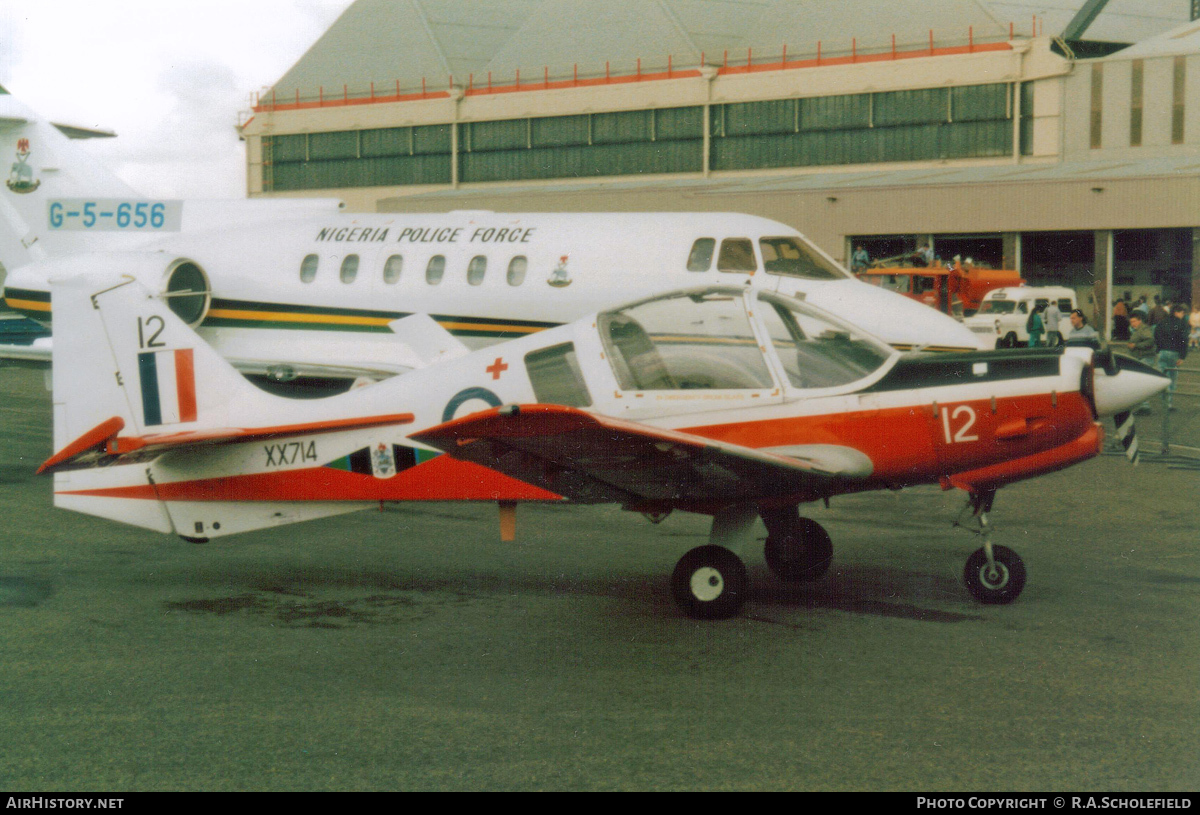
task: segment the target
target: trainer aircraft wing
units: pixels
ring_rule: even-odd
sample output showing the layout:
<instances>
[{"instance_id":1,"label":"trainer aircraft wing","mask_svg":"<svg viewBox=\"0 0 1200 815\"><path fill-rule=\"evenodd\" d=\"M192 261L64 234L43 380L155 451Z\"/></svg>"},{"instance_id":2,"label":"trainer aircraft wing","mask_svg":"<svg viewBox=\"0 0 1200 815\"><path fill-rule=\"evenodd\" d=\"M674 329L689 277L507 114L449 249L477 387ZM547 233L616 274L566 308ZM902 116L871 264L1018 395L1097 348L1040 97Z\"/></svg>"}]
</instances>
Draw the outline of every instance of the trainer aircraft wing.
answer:
<instances>
[{"instance_id":1,"label":"trainer aircraft wing","mask_svg":"<svg viewBox=\"0 0 1200 815\"><path fill-rule=\"evenodd\" d=\"M413 434L412 439L441 449L453 457L477 463L581 503L618 502L625 504L691 505L743 501L798 494L819 497L836 493L847 483L868 477L873 470L869 457L853 448L831 445L798 445L775 452L714 441L684 432L672 431L553 405L524 405L496 408Z\"/></svg>"}]
</instances>

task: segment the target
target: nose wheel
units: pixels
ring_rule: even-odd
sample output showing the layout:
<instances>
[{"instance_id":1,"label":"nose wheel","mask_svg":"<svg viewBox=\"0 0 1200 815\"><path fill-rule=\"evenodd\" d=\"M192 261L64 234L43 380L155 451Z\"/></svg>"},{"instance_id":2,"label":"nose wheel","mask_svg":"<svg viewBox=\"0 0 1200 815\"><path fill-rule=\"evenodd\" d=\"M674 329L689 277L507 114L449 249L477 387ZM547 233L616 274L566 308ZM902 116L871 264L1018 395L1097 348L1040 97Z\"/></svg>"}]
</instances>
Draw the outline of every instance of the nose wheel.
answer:
<instances>
[{"instance_id":1,"label":"nose wheel","mask_svg":"<svg viewBox=\"0 0 1200 815\"><path fill-rule=\"evenodd\" d=\"M973 512L976 526L966 528L982 537L984 545L968 558L964 570L964 581L968 590L977 601L983 604L1007 604L1013 602L1022 591L1026 581L1026 567L1018 554L1007 547L993 544L991 540L992 529L988 517L995 494L995 490L971 494L963 514L969 509Z\"/></svg>"},{"instance_id":2,"label":"nose wheel","mask_svg":"<svg viewBox=\"0 0 1200 815\"><path fill-rule=\"evenodd\" d=\"M1009 604L1022 592L1026 578L1026 571L1022 559L1013 551L1005 546L992 546L992 556L989 560L986 548L980 548L968 558L964 571L964 579L967 589L981 604Z\"/></svg>"}]
</instances>

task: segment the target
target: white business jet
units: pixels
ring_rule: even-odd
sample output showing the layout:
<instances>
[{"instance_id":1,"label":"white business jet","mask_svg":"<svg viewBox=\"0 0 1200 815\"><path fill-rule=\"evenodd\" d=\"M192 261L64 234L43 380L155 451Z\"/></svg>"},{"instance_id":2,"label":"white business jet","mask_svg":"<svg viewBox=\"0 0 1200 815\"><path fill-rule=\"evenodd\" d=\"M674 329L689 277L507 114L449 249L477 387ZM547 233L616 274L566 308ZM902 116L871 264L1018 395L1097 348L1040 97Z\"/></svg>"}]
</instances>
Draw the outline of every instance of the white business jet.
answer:
<instances>
[{"instance_id":1,"label":"white business jet","mask_svg":"<svg viewBox=\"0 0 1200 815\"><path fill-rule=\"evenodd\" d=\"M147 287L166 296L173 311L242 372L276 380L381 378L464 353L473 348L553 327L610 304L683 287L733 284L798 296L877 335L898 348L973 349L977 340L960 323L922 304L860 282L795 229L769 219L734 213L512 213L461 211L431 215L346 213L336 201L275 199L195 202L143 199L86 157L62 132L4 92L0 94L0 152L14 159L0 198L0 260L8 271L5 296L8 307L44 322L51 318L49 279L84 253L94 269L127 269ZM428 315L457 339L431 347L413 321L398 322L413 314ZM3 354L49 359L48 347Z\"/></svg>"}]
</instances>

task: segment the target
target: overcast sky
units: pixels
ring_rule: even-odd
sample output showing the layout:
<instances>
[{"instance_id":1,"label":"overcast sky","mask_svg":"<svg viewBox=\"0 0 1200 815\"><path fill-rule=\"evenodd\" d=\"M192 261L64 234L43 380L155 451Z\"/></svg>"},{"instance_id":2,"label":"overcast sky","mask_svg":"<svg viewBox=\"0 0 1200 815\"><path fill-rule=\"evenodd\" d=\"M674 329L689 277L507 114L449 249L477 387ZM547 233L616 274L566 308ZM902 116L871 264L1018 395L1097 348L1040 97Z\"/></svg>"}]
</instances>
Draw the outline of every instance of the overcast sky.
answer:
<instances>
[{"instance_id":1,"label":"overcast sky","mask_svg":"<svg viewBox=\"0 0 1200 815\"><path fill-rule=\"evenodd\" d=\"M235 132L239 112L249 109L252 94L280 79L353 0L0 0L0 85L42 115L56 122L114 130L119 137L80 143L130 185L147 196L179 198L239 198L245 195L244 149Z\"/></svg>"}]
</instances>

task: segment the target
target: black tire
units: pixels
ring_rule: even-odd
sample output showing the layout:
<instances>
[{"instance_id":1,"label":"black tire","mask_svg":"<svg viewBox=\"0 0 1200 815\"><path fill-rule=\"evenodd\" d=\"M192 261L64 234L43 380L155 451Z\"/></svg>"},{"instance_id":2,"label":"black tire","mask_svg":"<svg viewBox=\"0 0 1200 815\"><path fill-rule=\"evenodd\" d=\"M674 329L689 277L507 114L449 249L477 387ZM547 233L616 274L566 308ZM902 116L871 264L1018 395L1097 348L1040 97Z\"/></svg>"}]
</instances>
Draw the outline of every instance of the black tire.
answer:
<instances>
[{"instance_id":1,"label":"black tire","mask_svg":"<svg viewBox=\"0 0 1200 815\"><path fill-rule=\"evenodd\" d=\"M1009 332L1003 339L1003 348L1018 348L1019 342L1017 335L1013 332Z\"/></svg>"},{"instance_id":2,"label":"black tire","mask_svg":"<svg viewBox=\"0 0 1200 815\"><path fill-rule=\"evenodd\" d=\"M715 545L706 545L690 550L680 560L674 570L671 579L672 594L677 604L688 616L698 619L726 619L736 615L745 601L749 583L746 567L738 556L726 548Z\"/></svg>"},{"instance_id":3,"label":"black tire","mask_svg":"<svg viewBox=\"0 0 1200 815\"><path fill-rule=\"evenodd\" d=\"M968 590L981 604L1007 604L1013 602L1021 592L1026 582L1026 570L1022 559L1013 551L1005 546L993 546L993 555L996 567L994 574L989 569L987 559L983 549L976 550L968 559L964 571L964 580Z\"/></svg>"},{"instance_id":4,"label":"black tire","mask_svg":"<svg viewBox=\"0 0 1200 815\"><path fill-rule=\"evenodd\" d=\"M765 561L772 572L780 581L793 583L817 580L827 572L832 562L833 546L829 533L818 523L808 518L798 517L793 524L788 524L790 529L784 533L768 534L764 550Z\"/></svg>"}]
</instances>

